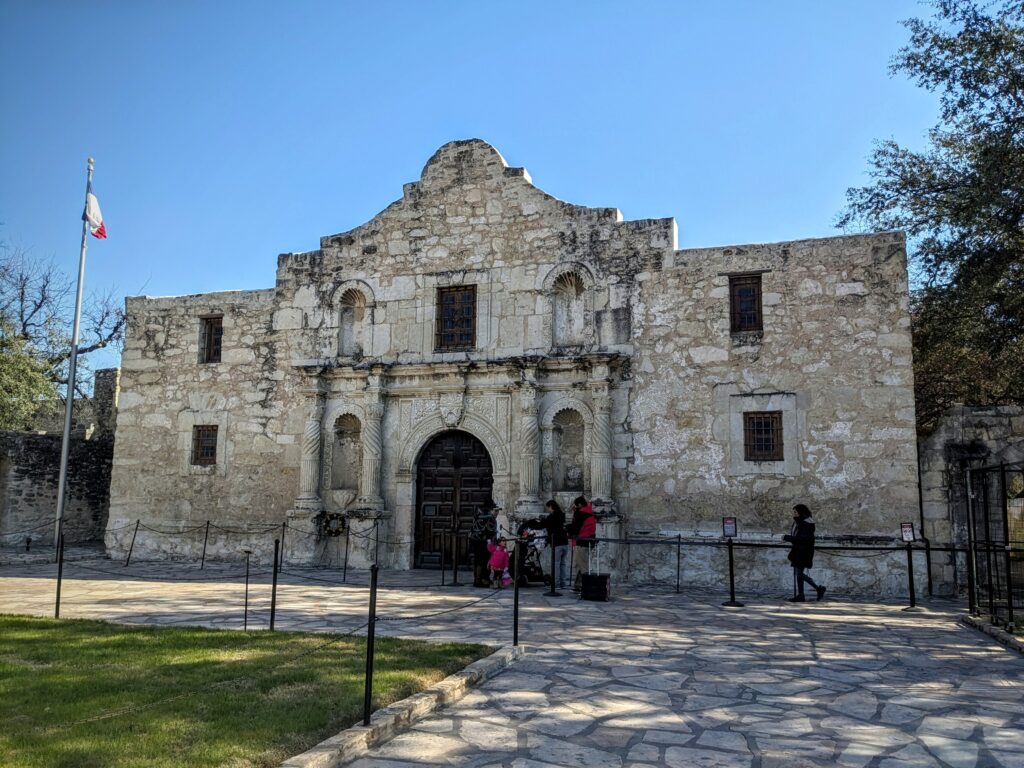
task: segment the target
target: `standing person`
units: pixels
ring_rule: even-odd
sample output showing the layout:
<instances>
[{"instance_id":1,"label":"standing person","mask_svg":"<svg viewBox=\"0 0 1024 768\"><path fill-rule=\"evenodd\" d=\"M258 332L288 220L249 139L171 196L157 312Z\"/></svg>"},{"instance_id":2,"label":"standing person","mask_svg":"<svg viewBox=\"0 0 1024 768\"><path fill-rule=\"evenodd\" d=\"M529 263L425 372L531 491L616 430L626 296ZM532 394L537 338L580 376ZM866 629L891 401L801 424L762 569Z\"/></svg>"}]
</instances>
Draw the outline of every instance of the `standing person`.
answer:
<instances>
[{"instance_id":1,"label":"standing person","mask_svg":"<svg viewBox=\"0 0 1024 768\"><path fill-rule=\"evenodd\" d=\"M495 514L498 509L492 498L488 498L477 510L469 536L469 539L473 560L474 587L486 588L490 586L488 563L490 553L487 546L488 542L497 538L497 522Z\"/></svg>"},{"instance_id":2,"label":"standing person","mask_svg":"<svg viewBox=\"0 0 1024 768\"><path fill-rule=\"evenodd\" d=\"M804 572L812 567L813 561L815 538L815 525L808 507L803 504L798 504L793 507L793 525L790 534L783 536L783 540L792 543L788 558L792 565L794 572L794 578L797 589L797 594L787 600L793 602L805 602L804 583L808 584L816 590L818 601L822 600L826 590L826 586L819 586Z\"/></svg>"},{"instance_id":3,"label":"standing person","mask_svg":"<svg viewBox=\"0 0 1024 768\"><path fill-rule=\"evenodd\" d=\"M573 545L574 574L573 589L579 592L581 581L580 576L588 567L584 561L589 559L590 549L596 537L596 519L594 515L593 506L581 495L572 504L573 518L567 530Z\"/></svg>"},{"instance_id":4,"label":"standing person","mask_svg":"<svg viewBox=\"0 0 1024 768\"><path fill-rule=\"evenodd\" d=\"M552 576L552 588L560 589L564 588L566 558L568 553L568 537L566 531L566 521L565 514L556 500L552 499L545 504L547 515L543 518L527 521L530 528L547 530L549 543L554 549L554 572Z\"/></svg>"}]
</instances>

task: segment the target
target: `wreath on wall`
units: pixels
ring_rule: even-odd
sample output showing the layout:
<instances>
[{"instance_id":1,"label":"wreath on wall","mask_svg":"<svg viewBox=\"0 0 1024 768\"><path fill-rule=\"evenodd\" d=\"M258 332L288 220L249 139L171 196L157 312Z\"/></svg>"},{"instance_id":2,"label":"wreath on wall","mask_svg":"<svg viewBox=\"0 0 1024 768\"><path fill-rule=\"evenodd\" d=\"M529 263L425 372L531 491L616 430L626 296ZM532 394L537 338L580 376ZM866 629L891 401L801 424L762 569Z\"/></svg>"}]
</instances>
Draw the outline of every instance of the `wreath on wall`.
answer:
<instances>
[{"instance_id":1,"label":"wreath on wall","mask_svg":"<svg viewBox=\"0 0 1024 768\"><path fill-rule=\"evenodd\" d=\"M346 526L346 517L341 513L333 512L324 516L322 525L323 535L329 537L337 537L344 533Z\"/></svg>"}]
</instances>

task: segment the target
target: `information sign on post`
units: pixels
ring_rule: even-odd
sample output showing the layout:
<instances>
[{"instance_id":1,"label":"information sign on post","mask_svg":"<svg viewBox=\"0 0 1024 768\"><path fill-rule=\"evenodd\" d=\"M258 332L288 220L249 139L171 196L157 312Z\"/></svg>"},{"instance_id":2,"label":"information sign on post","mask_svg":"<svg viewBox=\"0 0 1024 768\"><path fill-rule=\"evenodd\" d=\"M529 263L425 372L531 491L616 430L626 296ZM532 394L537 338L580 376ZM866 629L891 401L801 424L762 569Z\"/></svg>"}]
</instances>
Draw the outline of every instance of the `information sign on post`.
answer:
<instances>
[{"instance_id":1,"label":"information sign on post","mask_svg":"<svg viewBox=\"0 0 1024 768\"><path fill-rule=\"evenodd\" d=\"M728 538L733 538L737 537L737 517L723 517L723 537Z\"/></svg>"},{"instance_id":2,"label":"information sign on post","mask_svg":"<svg viewBox=\"0 0 1024 768\"><path fill-rule=\"evenodd\" d=\"M901 537L903 542L914 542L915 538L914 527L913 523L907 522L903 522L901 525Z\"/></svg>"}]
</instances>

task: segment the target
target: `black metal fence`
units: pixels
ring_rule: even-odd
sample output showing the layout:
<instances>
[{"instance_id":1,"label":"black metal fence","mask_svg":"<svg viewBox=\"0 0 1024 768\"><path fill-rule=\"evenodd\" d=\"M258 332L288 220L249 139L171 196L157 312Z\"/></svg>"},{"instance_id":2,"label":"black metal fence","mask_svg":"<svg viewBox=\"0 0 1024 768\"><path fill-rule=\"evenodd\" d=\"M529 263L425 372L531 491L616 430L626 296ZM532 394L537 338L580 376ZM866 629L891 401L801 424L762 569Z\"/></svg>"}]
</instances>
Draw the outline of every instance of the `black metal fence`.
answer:
<instances>
[{"instance_id":1,"label":"black metal fence","mask_svg":"<svg viewBox=\"0 0 1024 768\"><path fill-rule=\"evenodd\" d=\"M972 613L988 613L995 622L1011 626L1024 620L1024 463L985 466L966 470L968 537L968 587Z\"/></svg>"}]
</instances>

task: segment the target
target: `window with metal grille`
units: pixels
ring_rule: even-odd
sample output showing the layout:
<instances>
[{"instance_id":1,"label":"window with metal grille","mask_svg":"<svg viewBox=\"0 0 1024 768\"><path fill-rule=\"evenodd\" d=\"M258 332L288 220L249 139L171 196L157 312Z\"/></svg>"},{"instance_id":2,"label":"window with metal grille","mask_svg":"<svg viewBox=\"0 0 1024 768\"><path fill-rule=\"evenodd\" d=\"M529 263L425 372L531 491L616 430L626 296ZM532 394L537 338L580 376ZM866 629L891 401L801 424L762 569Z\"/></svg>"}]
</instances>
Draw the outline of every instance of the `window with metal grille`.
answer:
<instances>
[{"instance_id":1,"label":"window with metal grille","mask_svg":"<svg viewBox=\"0 0 1024 768\"><path fill-rule=\"evenodd\" d=\"M744 423L744 460L749 461L761 462L768 461L784 461L783 448L782 411L769 411L767 412L747 412L743 413Z\"/></svg>"},{"instance_id":2,"label":"window with metal grille","mask_svg":"<svg viewBox=\"0 0 1024 768\"><path fill-rule=\"evenodd\" d=\"M760 274L729 276L730 290L730 301L731 333L739 333L761 331L763 327L761 291L762 287L762 279Z\"/></svg>"},{"instance_id":3,"label":"window with metal grille","mask_svg":"<svg viewBox=\"0 0 1024 768\"><path fill-rule=\"evenodd\" d=\"M200 425L193 427L192 452L191 461L192 465L215 465L217 456L217 443L218 425Z\"/></svg>"},{"instance_id":4,"label":"window with metal grille","mask_svg":"<svg viewBox=\"0 0 1024 768\"><path fill-rule=\"evenodd\" d=\"M435 351L447 351L472 349L475 345L476 307L476 285L441 287L437 289L437 309L435 329Z\"/></svg>"},{"instance_id":5,"label":"window with metal grille","mask_svg":"<svg viewBox=\"0 0 1024 768\"><path fill-rule=\"evenodd\" d=\"M199 363L221 363L222 333L222 316L212 316L201 318L200 335L200 350Z\"/></svg>"}]
</instances>

